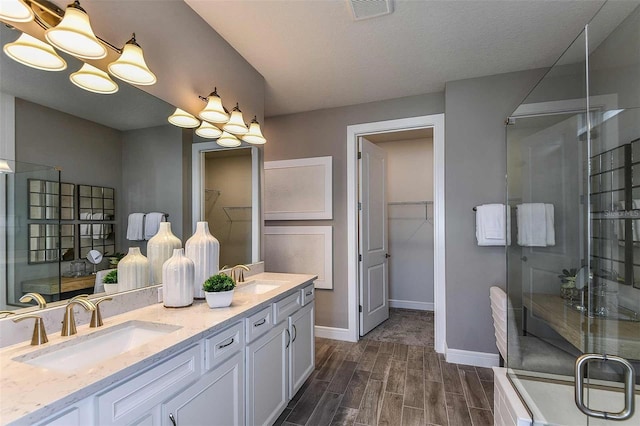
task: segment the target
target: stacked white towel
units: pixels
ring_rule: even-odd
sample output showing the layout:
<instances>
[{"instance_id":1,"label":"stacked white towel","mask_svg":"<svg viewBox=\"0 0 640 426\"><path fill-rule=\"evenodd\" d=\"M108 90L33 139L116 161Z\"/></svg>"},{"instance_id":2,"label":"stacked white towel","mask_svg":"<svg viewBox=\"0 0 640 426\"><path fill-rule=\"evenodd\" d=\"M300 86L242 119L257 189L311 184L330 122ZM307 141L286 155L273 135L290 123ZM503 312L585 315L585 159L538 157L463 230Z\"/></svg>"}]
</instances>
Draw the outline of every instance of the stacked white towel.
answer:
<instances>
[{"instance_id":1,"label":"stacked white towel","mask_svg":"<svg viewBox=\"0 0 640 426\"><path fill-rule=\"evenodd\" d=\"M476 235L478 246L503 246L510 243L509 233L509 215L506 214L507 210L505 204L484 204L476 207Z\"/></svg>"},{"instance_id":2,"label":"stacked white towel","mask_svg":"<svg viewBox=\"0 0 640 426\"><path fill-rule=\"evenodd\" d=\"M528 247L546 247L555 245L554 210L553 204L537 203L526 203L517 205L518 237L518 245Z\"/></svg>"},{"instance_id":3,"label":"stacked white towel","mask_svg":"<svg viewBox=\"0 0 640 426\"><path fill-rule=\"evenodd\" d=\"M166 222L166 217L164 213L156 212L152 212L147 214L145 218L144 233L145 239L148 240L154 236L158 231L160 222Z\"/></svg>"},{"instance_id":4,"label":"stacked white towel","mask_svg":"<svg viewBox=\"0 0 640 426\"><path fill-rule=\"evenodd\" d=\"M625 228L626 220L619 219L615 221L614 231L614 235L617 237L619 245L624 246L625 242ZM633 242L636 243L640 242L640 227L638 224L638 220L632 220L632 230ZM635 198L632 202L632 210L640 210L640 200ZM625 203L626 202L622 201L619 203L621 212L625 210Z\"/></svg>"},{"instance_id":5,"label":"stacked white towel","mask_svg":"<svg viewBox=\"0 0 640 426\"><path fill-rule=\"evenodd\" d=\"M144 240L144 225L145 213L130 213L128 219L128 223L126 239L132 241L140 241Z\"/></svg>"}]
</instances>

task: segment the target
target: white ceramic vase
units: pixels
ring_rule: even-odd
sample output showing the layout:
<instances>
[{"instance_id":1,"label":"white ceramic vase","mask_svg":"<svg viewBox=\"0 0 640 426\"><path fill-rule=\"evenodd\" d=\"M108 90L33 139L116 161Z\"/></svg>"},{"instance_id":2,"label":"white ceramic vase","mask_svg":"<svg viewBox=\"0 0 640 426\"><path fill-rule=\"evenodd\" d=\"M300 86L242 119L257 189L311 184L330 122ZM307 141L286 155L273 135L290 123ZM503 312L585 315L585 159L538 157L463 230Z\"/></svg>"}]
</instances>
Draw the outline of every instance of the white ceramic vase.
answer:
<instances>
[{"instance_id":1,"label":"white ceramic vase","mask_svg":"<svg viewBox=\"0 0 640 426\"><path fill-rule=\"evenodd\" d=\"M125 257L121 259L117 266L119 290L124 291L145 287L149 285L150 274L149 269L149 261L140 251L140 247L131 247Z\"/></svg>"},{"instance_id":2,"label":"white ceramic vase","mask_svg":"<svg viewBox=\"0 0 640 426\"><path fill-rule=\"evenodd\" d=\"M147 242L147 254L150 265L150 284L162 284L162 272L163 264L173 255L173 250L181 248L181 241L171 231L171 222L161 222L157 233Z\"/></svg>"},{"instance_id":3,"label":"white ceramic vase","mask_svg":"<svg viewBox=\"0 0 640 426\"><path fill-rule=\"evenodd\" d=\"M185 245L185 255L194 262L195 267L194 290L194 298L200 299L205 298L205 294L202 288L203 283L210 277L218 273L219 269L219 259L220 245L218 240L210 233L208 222L203 221L197 222L196 231L192 237L188 239Z\"/></svg>"},{"instance_id":4,"label":"white ceramic vase","mask_svg":"<svg viewBox=\"0 0 640 426\"><path fill-rule=\"evenodd\" d=\"M232 302L234 291L233 289L228 291L222 292L204 292L207 302L210 308L229 307Z\"/></svg>"},{"instance_id":5,"label":"white ceramic vase","mask_svg":"<svg viewBox=\"0 0 640 426\"><path fill-rule=\"evenodd\" d=\"M173 250L173 256L164 263L162 268L163 302L165 307L181 307L190 306L193 302L194 263L184 255L184 249L181 248Z\"/></svg>"}]
</instances>

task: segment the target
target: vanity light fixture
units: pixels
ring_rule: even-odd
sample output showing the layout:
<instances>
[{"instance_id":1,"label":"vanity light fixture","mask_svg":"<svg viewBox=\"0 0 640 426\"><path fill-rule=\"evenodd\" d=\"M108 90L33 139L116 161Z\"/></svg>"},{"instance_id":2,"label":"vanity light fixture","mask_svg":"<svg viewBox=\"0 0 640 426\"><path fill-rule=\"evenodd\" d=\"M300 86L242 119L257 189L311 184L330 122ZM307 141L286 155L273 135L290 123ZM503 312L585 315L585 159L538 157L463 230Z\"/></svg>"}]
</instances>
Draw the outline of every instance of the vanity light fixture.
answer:
<instances>
[{"instance_id":1,"label":"vanity light fixture","mask_svg":"<svg viewBox=\"0 0 640 426\"><path fill-rule=\"evenodd\" d=\"M240 109L238 104L238 102L232 111L231 116L228 122L223 126L223 130L232 134L237 135L243 135L248 133L248 129L245 123Z\"/></svg>"},{"instance_id":2,"label":"vanity light fixture","mask_svg":"<svg viewBox=\"0 0 640 426\"><path fill-rule=\"evenodd\" d=\"M157 80L155 75L148 67L145 62L142 49L136 41L135 33L133 33L132 38L127 42L123 48L121 56L115 61L108 65L109 72L119 79L132 84L141 85L150 85L155 84Z\"/></svg>"},{"instance_id":3,"label":"vanity light fixture","mask_svg":"<svg viewBox=\"0 0 640 426\"><path fill-rule=\"evenodd\" d=\"M73 84L81 88L94 93L103 94L111 94L118 91L118 85L109 77L107 73L89 64L85 63L79 71L72 73L69 77Z\"/></svg>"},{"instance_id":4,"label":"vanity light fixture","mask_svg":"<svg viewBox=\"0 0 640 426\"><path fill-rule=\"evenodd\" d=\"M223 133L219 128L210 123L203 121L200 126L195 132L199 136L205 138L212 139L216 139L220 137Z\"/></svg>"},{"instance_id":5,"label":"vanity light fixture","mask_svg":"<svg viewBox=\"0 0 640 426\"><path fill-rule=\"evenodd\" d=\"M183 110L179 108L176 108L175 112L170 116L168 118L169 123L179 127L188 128L194 128L199 126L200 122L197 118Z\"/></svg>"},{"instance_id":6,"label":"vanity light fixture","mask_svg":"<svg viewBox=\"0 0 640 426\"><path fill-rule=\"evenodd\" d=\"M201 119L210 123L214 123L218 124L225 123L229 120L229 115L223 105L220 97L217 93L217 88L214 88L214 91L210 93L208 97L206 98L201 97L201 99L207 101L207 104L203 110L198 114Z\"/></svg>"},{"instance_id":7,"label":"vanity light fixture","mask_svg":"<svg viewBox=\"0 0 640 426\"><path fill-rule=\"evenodd\" d=\"M20 0L0 0L0 19L12 22L29 22L34 19L34 14L32 10L24 1Z\"/></svg>"},{"instance_id":8,"label":"vanity light fixture","mask_svg":"<svg viewBox=\"0 0 640 426\"><path fill-rule=\"evenodd\" d=\"M261 145L266 143L266 140L262 134L260 126L257 120L257 116L254 116L254 118L250 124L249 129L247 133L241 137L242 140L248 143L256 145Z\"/></svg>"},{"instance_id":9,"label":"vanity light fixture","mask_svg":"<svg viewBox=\"0 0 640 426\"><path fill-rule=\"evenodd\" d=\"M4 52L12 59L24 65L41 70L50 71L60 71L67 68L66 61L48 44L23 32L18 39L14 42L6 44L3 48Z\"/></svg>"},{"instance_id":10,"label":"vanity light fixture","mask_svg":"<svg viewBox=\"0 0 640 426\"><path fill-rule=\"evenodd\" d=\"M217 139L216 143L220 146L232 148L230 147L236 147L241 145L241 141L238 138L231 134L225 131L223 131L222 135Z\"/></svg>"},{"instance_id":11,"label":"vanity light fixture","mask_svg":"<svg viewBox=\"0 0 640 426\"><path fill-rule=\"evenodd\" d=\"M10 165L8 160L0 159L0 174L1 174L8 173L6 174L12 173L14 172Z\"/></svg>"},{"instance_id":12,"label":"vanity light fixture","mask_svg":"<svg viewBox=\"0 0 640 426\"><path fill-rule=\"evenodd\" d=\"M103 58L108 54L105 45L98 40L93 31L90 24L89 18L86 12L80 5L80 1L76 0L73 3L69 4L62 19L58 25L45 31L45 37L49 43L60 50L67 53L83 59L99 59Z\"/></svg>"}]
</instances>

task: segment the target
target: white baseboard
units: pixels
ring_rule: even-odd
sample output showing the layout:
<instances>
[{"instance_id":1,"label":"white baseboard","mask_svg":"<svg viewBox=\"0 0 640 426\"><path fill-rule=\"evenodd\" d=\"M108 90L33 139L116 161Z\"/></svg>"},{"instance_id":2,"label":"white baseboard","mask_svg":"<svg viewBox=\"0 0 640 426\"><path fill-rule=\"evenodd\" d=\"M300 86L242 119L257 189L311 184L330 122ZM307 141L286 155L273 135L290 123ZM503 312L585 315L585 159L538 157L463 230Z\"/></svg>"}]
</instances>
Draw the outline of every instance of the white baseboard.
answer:
<instances>
[{"instance_id":1,"label":"white baseboard","mask_svg":"<svg viewBox=\"0 0 640 426\"><path fill-rule=\"evenodd\" d=\"M398 308L418 310L425 311L434 311L434 302L420 302L403 300L399 300L389 299L389 306L392 308Z\"/></svg>"},{"instance_id":2,"label":"white baseboard","mask_svg":"<svg viewBox=\"0 0 640 426\"><path fill-rule=\"evenodd\" d=\"M354 341L349 330L349 329L330 327L314 325L315 336L318 337L332 339L336 340L349 341L353 342Z\"/></svg>"},{"instance_id":3,"label":"white baseboard","mask_svg":"<svg viewBox=\"0 0 640 426\"><path fill-rule=\"evenodd\" d=\"M495 367L499 366L499 355L497 354L478 352L455 349L451 349L447 347L446 350L446 362L465 365L469 365L481 367Z\"/></svg>"}]
</instances>

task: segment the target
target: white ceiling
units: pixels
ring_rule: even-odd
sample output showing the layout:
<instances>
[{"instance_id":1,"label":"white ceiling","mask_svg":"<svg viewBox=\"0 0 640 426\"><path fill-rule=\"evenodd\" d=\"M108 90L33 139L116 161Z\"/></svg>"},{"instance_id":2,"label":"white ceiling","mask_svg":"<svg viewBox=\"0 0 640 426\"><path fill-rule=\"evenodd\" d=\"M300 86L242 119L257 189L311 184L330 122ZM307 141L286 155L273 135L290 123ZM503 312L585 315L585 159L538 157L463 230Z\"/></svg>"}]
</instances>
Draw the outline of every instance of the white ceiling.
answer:
<instances>
[{"instance_id":1,"label":"white ceiling","mask_svg":"<svg viewBox=\"0 0 640 426\"><path fill-rule=\"evenodd\" d=\"M467 1L395 0L393 15L355 22L347 0L238 0L234 1L184 0L189 5L263 75L266 81L266 115L270 116L381 100L413 95L444 91L444 82L528 69L551 66L603 4L600 0L557 1L531 0L515 1ZM618 1L613 4L626 14L639 3Z\"/></svg>"}]
</instances>

